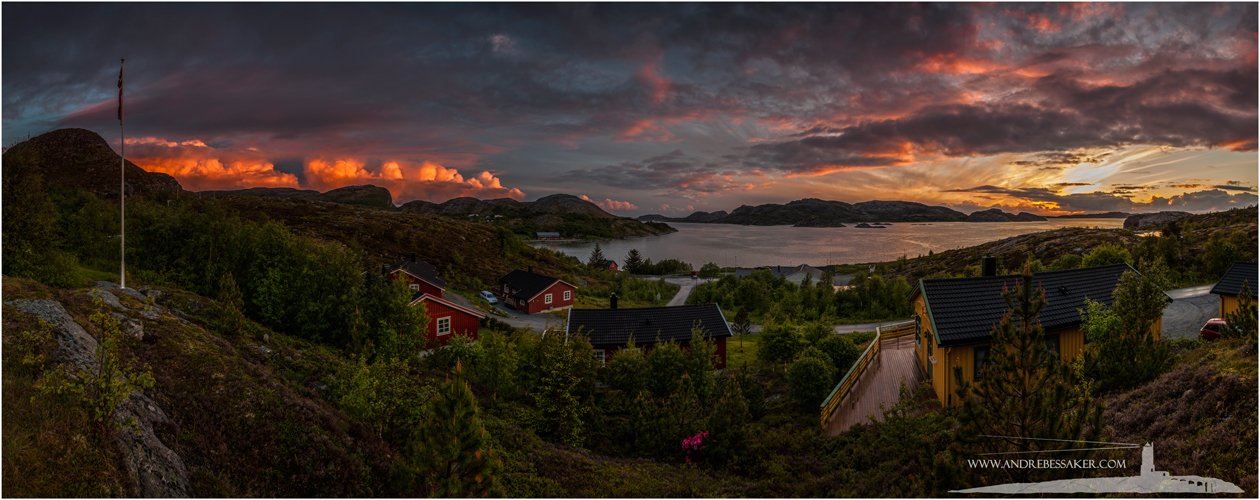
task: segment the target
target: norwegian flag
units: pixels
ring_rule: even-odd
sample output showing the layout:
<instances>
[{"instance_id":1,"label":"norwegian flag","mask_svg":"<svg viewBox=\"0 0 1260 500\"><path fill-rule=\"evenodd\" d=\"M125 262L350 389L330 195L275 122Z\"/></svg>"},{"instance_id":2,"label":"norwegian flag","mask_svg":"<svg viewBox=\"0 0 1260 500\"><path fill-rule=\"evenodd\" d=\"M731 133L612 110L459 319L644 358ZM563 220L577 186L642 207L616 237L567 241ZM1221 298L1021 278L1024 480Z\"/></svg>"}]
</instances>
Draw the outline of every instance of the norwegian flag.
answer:
<instances>
[{"instance_id":1,"label":"norwegian flag","mask_svg":"<svg viewBox=\"0 0 1260 500\"><path fill-rule=\"evenodd\" d=\"M123 118L123 67L120 62L120 73L118 81L119 97L118 114L118 118L121 122ZM125 58L122 62L125 63Z\"/></svg>"}]
</instances>

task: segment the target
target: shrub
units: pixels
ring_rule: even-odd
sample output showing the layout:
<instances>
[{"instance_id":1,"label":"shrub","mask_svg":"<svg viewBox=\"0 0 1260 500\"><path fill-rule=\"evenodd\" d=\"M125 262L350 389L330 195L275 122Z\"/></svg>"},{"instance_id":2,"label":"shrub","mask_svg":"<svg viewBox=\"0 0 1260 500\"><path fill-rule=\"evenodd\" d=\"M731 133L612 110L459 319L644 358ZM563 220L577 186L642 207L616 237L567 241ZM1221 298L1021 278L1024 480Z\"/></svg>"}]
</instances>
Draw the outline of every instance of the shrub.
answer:
<instances>
[{"instance_id":1,"label":"shrub","mask_svg":"<svg viewBox=\"0 0 1260 500\"><path fill-rule=\"evenodd\" d=\"M789 388L789 393L794 402L804 410L815 409L833 388L832 382L835 378L835 369L825 353L809 347L810 355L803 355L793 363L788 370L787 376Z\"/></svg>"},{"instance_id":2,"label":"shrub","mask_svg":"<svg viewBox=\"0 0 1260 500\"><path fill-rule=\"evenodd\" d=\"M786 323L772 323L763 326L758 343L757 357L759 361L766 364L785 363L795 358L802 348L803 343L794 327Z\"/></svg>"},{"instance_id":3,"label":"shrub","mask_svg":"<svg viewBox=\"0 0 1260 500\"><path fill-rule=\"evenodd\" d=\"M1089 267L1123 263L1130 261L1131 257L1129 251L1121 246L1113 244L1104 244L1096 248L1088 255L1083 259L1081 267Z\"/></svg>"},{"instance_id":4,"label":"shrub","mask_svg":"<svg viewBox=\"0 0 1260 500\"><path fill-rule=\"evenodd\" d=\"M838 373L837 377L842 377L850 368L860 355L856 347L850 339L850 335L833 335L820 342L818 346L819 350L826 353L831 359Z\"/></svg>"},{"instance_id":5,"label":"shrub","mask_svg":"<svg viewBox=\"0 0 1260 500\"><path fill-rule=\"evenodd\" d=\"M664 397L668 396L676 391L683 376L687 369L687 361L678 344L672 341L658 342L646 358L649 376L645 387L658 397Z\"/></svg>"}]
</instances>

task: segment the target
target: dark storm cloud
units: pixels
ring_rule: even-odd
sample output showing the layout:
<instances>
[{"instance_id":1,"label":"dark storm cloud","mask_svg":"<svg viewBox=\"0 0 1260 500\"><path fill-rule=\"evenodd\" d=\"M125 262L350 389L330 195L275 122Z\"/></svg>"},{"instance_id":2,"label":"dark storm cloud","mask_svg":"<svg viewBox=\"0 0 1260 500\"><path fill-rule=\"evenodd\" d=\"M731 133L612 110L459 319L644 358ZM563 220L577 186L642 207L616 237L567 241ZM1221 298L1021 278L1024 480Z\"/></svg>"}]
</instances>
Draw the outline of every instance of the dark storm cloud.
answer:
<instances>
[{"instance_id":1,"label":"dark storm cloud","mask_svg":"<svg viewBox=\"0 0 1260 500\"><path fill-rule=\"evenodd\" d=\"M838 170L895 166L935 157L1036 153L1012 163L1045 170L1096 162L1103 157L1074 151L1138 144L1257 150L1256 4L382 4L85 4L5 3L3 7L3 129L9 137L68 125L113 131L118 58L127 57L127 130L175 142L202 141L217 155L244 155L300 178L302 160L354 157L475 165L522 144L549 144L532 165L592 143L644 143L605 155L565 178L633 189L694 193L718 192L748 185L744 177L818 175ZM683 142L681 129L732 120L757 125L761 130L709 147L658 144ZM503 178L540 183L538 169L508 167ZM678 153L639 160L675 147Z\"/></svg>"},{"instance_id":2,"label":"dark storm cloud","mask_svg":"<svg viewBox=\"0 0 1260 500\"><path fill-rule=\"evenodd\" d=\"M1231 180L1222 185L1214 185L1213 188L1229 191L1238 191L1254 193L1256 191L1256 187L1246 185L1240 181L1233 181Z\"/></svg>"}]
</instances>

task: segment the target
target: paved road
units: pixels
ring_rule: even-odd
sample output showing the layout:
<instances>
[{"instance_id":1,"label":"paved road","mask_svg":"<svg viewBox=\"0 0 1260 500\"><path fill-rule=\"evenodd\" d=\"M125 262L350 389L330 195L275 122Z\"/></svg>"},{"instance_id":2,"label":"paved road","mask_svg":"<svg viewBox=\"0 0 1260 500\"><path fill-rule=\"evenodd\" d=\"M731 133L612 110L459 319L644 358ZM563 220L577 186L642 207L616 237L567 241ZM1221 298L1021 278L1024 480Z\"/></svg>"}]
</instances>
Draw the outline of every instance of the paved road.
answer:
<instances>
[{"instance_id":1,"label":"paved road","mask_svg":"<svg viewBox=\"0 0 1260 500\"><path fill-rule=\"evenodd\" d=\"M837 325L834 327L836 334L845 334L857 332L874 332L879 327L889 327L910 321L911 320L894 320L890 321L878 322L871 323L842 325ZM761 325L750 325L750 334L758 334L761 329Z\"/></svg>"},{"instance_id":2,"label":"paved road","mask_svg":"<svg viewBox=\"0 0 1260 500\"><path fill-rule=\"evenodd\" d=\"M1162 324L1161 337L1166 338L1197 338L1199 331L1206 321L1217 316L1219 312L1219 297L1209 293L1214 284L1171 290L1166 293L1175 300L1165 308L1162 318Z\"/></svg>"},{"instance_id":3,"label":"paved road","mask_svg":"<svg viewBox=\"0 0 1260 500\"><path fill-rule=\"evenodd\" d=\"M552 326L564 326L562 321L558 323L551 314L543 313L532 315L527 315L504 306L501 300L494 307L507 314L507 317L490 314L489 316L517 328L528 327L537 332L542 332L548 327L548 320L552 322ZM443 298L462 306L477 310L478 308L472 305L470 300L456 293L446 293Z\"/></svg>"}]
</instances>

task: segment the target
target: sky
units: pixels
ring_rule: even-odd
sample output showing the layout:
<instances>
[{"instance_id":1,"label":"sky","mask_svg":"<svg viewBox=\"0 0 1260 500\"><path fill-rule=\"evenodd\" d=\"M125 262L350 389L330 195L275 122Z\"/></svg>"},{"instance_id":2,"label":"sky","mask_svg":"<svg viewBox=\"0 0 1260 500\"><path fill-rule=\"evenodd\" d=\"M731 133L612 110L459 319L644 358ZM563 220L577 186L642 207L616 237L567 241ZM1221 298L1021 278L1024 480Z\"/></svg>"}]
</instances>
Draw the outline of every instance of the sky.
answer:
<instances>
[{"instance_id":1,"label":"sky","mask_svg":"<svg viewBox=\"0 0 1260 500\"><path fill-rule=\"evenodd\" d=\"M1209 211L1256 204L1258 178L1257 3L771 4L327 4L176 3L66 4L4 2L2 43L3 145L52 130L76 126L96 131L120 150L117 85L120 59L124 58L126 157L147 170L169 173L192 191L260 187L290 187L323 191L367 183L389 188L397 204L413 200L440 202L460 196L533 200L558 192L582 196L616 215L679 214L810 198L845 201L906 200L971 212L992 207L1045 214L1170 210Z\"/></svg>"}]
</instances>

